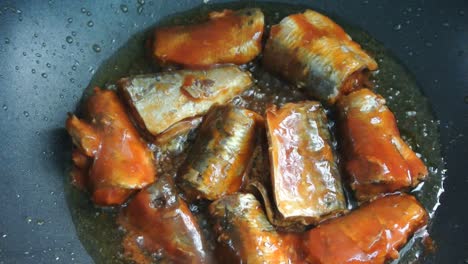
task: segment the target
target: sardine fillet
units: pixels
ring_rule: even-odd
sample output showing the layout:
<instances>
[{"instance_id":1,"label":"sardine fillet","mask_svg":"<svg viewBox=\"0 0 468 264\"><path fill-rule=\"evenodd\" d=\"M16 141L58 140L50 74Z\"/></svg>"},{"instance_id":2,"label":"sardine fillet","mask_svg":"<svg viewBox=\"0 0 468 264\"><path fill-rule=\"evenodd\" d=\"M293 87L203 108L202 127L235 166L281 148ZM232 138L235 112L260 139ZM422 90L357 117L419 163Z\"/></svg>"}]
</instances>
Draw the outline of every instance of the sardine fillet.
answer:
<instances>
[{"instance_id":1,"label":"sardine fillet","mask_svg":"<svg viewBox=\"0 0 468 264\"><path fill-rule=\"evenodd\" d=\"M219 12L211 12L208 21L199 24L158 28L155 31L152 52L157 61L163 65L172 64L182 65L186 67L205 67L220 64L232 63L235 64L243 64L248 62L255 58L261 51L261 43L264 26L264 16L260 9L256 8L249 8L236 11L226 10Z\"/></svg>"},{"instance_id":2,"label":"sardine fillet","mask_svg":"<svg viewBox=\"0 0 468 264\"><path fill-rule=\"evenodd\" d=\"M345 161L345 169L350 179L351 186L355 191L358 200L364 201L382 193L388 193L415 186L428 175L427 168L421 160L401 138L394 115L385 104L385 100L380 96L367 89L360 89L338 100L339 124L341 134L343 154Z\"/></svg>"},{"instance_id":3,"label":"sardine fillet","mask_svg":"<svg viewBox=\"0 0 468 264\"><path fill-rule=\"evenodd\" d=\"M96 88L86 103L87 116L85 121L71 115L66 122L66 127L80 153L75 151L73 158L75 167L72 173L73 179L78 185L89 188L94 202L99 205L114 205L123 203L134 190L143 188L154 181L156 176L156 170L153 161L153 156L139 135L126 113L123 105L113 91Z\"/></svg>"},{"instance_id":4,"label":"sardine fillet","mask_svg":"<svg viewBox=\"0 0 468 264\"><path fill-rule=\"evenodd\" d=\"M118 85L132 108L135 115L141 126L147 129L151 134L155 136L163 132L172 125L186 118L205 114L212 105L217 104L224 104L251 86L253 82L249 73L243 71L236 66L225 66L207 70L185 70L138 76L121 79Z\"/></svg>"},{"instance_id":5,"label":"sardine fillet","mask_svg":"<svg viewBox=\"0 0 468 264\"><path fill-rule=\"evenodd\" d=\"M366 81L366 77L364 71L368 70L372 71L377 69L377 63L355 42L351 38L342 28L326 16L311 10L307 10L303 13L291 15L285 18L278 24L273 26L264 51L263 66L271 71L280 75L300 87L304 87L314 98L332 103L342 94L346 94Z\"/></svg>"},{"instance_id":6,"label":"sardine fillet","mask_svg":"<svg viewBox=\"0 0 468 264\"><path fill-rule=\"evenodd\" d=\"M198 136L188 155L186 162L181 168L179 172L179 185L185 192L186 196L192 199L202 199L214 200L228 194L234 193L240 189L244 176L248 171L256 141L256 134L260 124L264 120L261 116L254 112L246 109L229 106L214 106L207 114L204 119L198 132Z\"/></svg>"},{"instance_id":7,"label":"sardine fillet","mask_svg":"<svg viewBox=\"0 0 468 264\"><path fill-rule=\"evenodd\" d=\"M419 229L427 225L427 214L425 210L413 196L403 194L383 197L359 208L345 216L333 219L309 231L303 235L302 248L305 263L318 264L366 263L384 264L386 260L398 258L398 249L406 243L407 239Z\"/></svg>"},{"instance_id":8,"label":"sardine fillet","mask_svg":"<svg viewBox=\"0 0 468 264\"><path fill-rule=\"evenodd\" d=\"M238 193L226 196L212 203L209 208L210 214L215 220L214 229L222 246L228 247L231 253L239 259L235 262L225 259L219 259L224 262L257 264L266 263L271 263L286 264L295 259L295 250L291 245L289 237L278 234L274 228L267 219L262 209L261 205L252 194L245 194Z\"/></svg>"},{"instance_id":9,"label":"sardine fillet","mask_svg":"<svg viewBox=\"0 0 468 264\"><path fill-rule=\"evenodd\" d=\"M294 220L305 225L317 223L327 217L334 216L346 210L346 204L344 195L333 149L327 120L325 113L319 102L310 101L295 103L289 103L278 109L274 107L268 108L266 114L271 170L271 178L274 200L279 212L285 220Z\"/></svg>"},{"instance_id":10,"label":"sardine fillet","mask_svg":"<svg viewBox=\"0 0 468 264\"><path fill-rule=\"evenodd\" d=\"M118 223L125 229L126 233L122 243L126 256L139 264L146 263L153 263L151 255L156 255L159 260L164 263L195 263L193 264L211 263L211 252L208 248L207 243L199 227L196 219L190 211L186 203L178 196L171 178L167 175L163 175L157 182L145 189L141 190L129 204L128 206L121 210L118 219Z\"/></svg>"}]
</instances>

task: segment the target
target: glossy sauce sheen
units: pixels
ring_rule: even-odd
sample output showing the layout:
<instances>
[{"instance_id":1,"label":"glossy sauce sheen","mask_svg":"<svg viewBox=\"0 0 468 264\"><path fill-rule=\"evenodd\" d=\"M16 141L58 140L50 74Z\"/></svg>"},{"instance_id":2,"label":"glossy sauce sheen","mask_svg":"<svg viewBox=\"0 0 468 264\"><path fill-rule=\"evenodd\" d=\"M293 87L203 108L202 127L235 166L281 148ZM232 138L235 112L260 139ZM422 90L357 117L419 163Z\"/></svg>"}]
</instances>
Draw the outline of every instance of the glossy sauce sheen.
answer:
<instances>
[{"instance_id":1,"label":"glossy sauce sheen","mask_svg":"<svg viewBox=\"0 0 468 264\"><path fill-rule=\"evenodd\" d=\"M170 176L164 175L154 184L138 193L128 206L121 211L118 220L119 224L127 231L123 241L126 256L134 260L138 263L151 263L155 262L170 263L212 263L211 252L207 247L207 243L195 218L190 211L187 205L178 195Z\"/></svg>"},{"instance_id":2,"label":"glossy sauce sheen","mask_svg":"<svg viewBox=\"0 0 468 264\"><path fill-rule=\"evenodd\" d=\"M133 191L144 187L154 181L156 172L153 162L153 156L130 121L121 102L114 92L96 88L93 95L87 100L87 122L71 116L67 119L66 126L69 133L81 153L75 152L73 159L75 163L75 168L72 173L78 185L89 187L94 202L99 205L117 205L123 203ZM92 164L84 161L84 156L79 154L83 154L92 160Z\"/></svg>"},{"instance_id":3,"label":"glossy sauce sheen","mask_svg":"<svg viewBox=\"0 0 468 264\"><path fill-rule=\"evenodd\" d=\"M399 248L406 243L408 236L427 224L427 214L425 210L413 196L405 195L392 195L381 198L359 208L345 216L331 220L303 234L302 247L305 262L313 264L373 263L383 263L387 260L397 258Z\"/></svg>"},{"instance_id":4,"label":"glossy sauce sheen","mask_svg":"<svg viewBox=\"0 0 468 264\"><path fill-rule=\"evenodd\" d=\"M179 186L184 190L184 194L191 199L202 199L215 200L225 195L234 193L240 189L245 174L249 172L249 168L256 142L256 135L263 119L260 115L250 110L228 106L214 106L207 114L204 119L198 132L198 136L178 174L178 178Z\"/></svg>"},{"instance_id":5,"label":"glossy sauce sheen","mask_svg":"<svg viewBox=\"0 0 468 264\"><path fill-rule=\"evenodd\" d=\"M384 98L367 89L361 89L341 98L337 104L340 118L339 125L341 132L345 162L345 169L350 178L351 186L355 191L357 200L364 201L382 193L387 193L415 186L428 175L428 171L424 164L401 138L393 113L386 107Z\"/></svg>"},{"instance_id":6,"label":"glossy sauce sheen","mask_svg":"<svg viewBox=\"0 0 468 264\"><path fill-rule=\"evenodd\" d=\"M271 168L271 179L276 206L284 219L295 219L305 225L310 224L315 224L326 217L338 215L346 210L346 203L335 157L331 144L331 138L325 113L320 103L313 101L306 101L297 103L289 103L280 108L272 107L266 110L266 118Z\"/></svg>"},{"instance_id":7,"label":"glossy sauce sheen","mask_svg":"<svg viewBox=\"0 0 468 264\"><path fill-rule=\"evenodd\" d=\"M365 79L362 75L362 70L377 70L377 64L361 47L348 36L342 28L326 16L311 10L307 10L303 13L291 15L285 18L278 24L273 26L264 50L263 66L275 74L279 74L299 87L305 87L308 93L316 98L333 104L341 94L345 94L363 84Z\"/></svg>"},{"instance_id":8,"label":"glossy sauce sheen","mask_svg":"<svg viewBox=\"0 0 468 264\"><path fill-rule=\"evenodd\" d=\"M243 263L256 264L269 263L286 264L295 260L295 249L291 247L290 239L294 239L288 236L284 236L279 234L266 218L261 205L252 194L242 194L239 193L226 196L212 203L209 208L210 214L215 220L214 229L217 235L217 240L230 252L234 259L225 258L224 256L218 256L218 263Z\"/></svg>"},{"instance_id":9,"label":"glossy sauce sheen","mask_svg":"<svg viewBox=\"0 0 468 264\"><path fill-rule=\"evenodd\" d=\"M217 64L229 63L238 64L243 64L248 62L255 58L260 52L262 48L261 43L264 26L264 16L260 9L253 8L235 11L229 10L225 10L221 12L211 12L209 21L201 24L161 28L157 28L154 36L153 51L153 55L161 64L179 64L188 67L205 67Z\"/></svg>"}]
</instances>

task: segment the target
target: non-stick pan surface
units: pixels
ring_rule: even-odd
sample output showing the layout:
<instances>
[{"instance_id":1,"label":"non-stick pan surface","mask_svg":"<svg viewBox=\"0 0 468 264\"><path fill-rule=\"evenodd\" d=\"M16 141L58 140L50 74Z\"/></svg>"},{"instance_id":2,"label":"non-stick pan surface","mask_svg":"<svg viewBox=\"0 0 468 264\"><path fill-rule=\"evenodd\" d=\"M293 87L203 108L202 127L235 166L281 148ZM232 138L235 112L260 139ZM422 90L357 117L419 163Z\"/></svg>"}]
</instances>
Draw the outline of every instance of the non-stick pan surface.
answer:
<instances>
[{"instance_id":1,"label":"non-stick pan surface","mask_svg":"<svg viewBox=\"0 0 468 264\"><path fill-rule=\"evenodd\" d=\"M65 167L68 162L71 143L63 128L66 113L75 109L96 68L128 40L131 35L145 29L165 16L201 5L204 1L162 1L158 0L120 1L100 1L50 0L46 1L0 1L0 250L0 263L91 263L92 261L79 241L64 197ZM305 4L325 11L366 30L390 49L414 75L431 103L436 116L440 120L441 140L448 170L444 193L431 233L437 244L437 251L428 263L468 263L468 206L468 175L466 171L468 160L468 3L464 0L442 1L318 1L282 1Z\"/></svg>"}]
</instances>

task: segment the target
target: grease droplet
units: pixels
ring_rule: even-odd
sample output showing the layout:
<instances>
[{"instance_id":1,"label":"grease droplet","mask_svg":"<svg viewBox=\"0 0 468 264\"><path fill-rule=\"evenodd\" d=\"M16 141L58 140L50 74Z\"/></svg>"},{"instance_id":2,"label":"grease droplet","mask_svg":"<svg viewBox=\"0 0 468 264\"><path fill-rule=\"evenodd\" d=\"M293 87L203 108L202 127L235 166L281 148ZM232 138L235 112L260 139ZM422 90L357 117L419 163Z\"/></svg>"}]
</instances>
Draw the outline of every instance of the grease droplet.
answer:
<instances>
[{"instance_id":1,"label":"grease droplet","mask_svg":"<svg viewBox=\"0 0 468 264\"><path fill-rule=\"evenodd\" d=\"M87 11L86 14L87 16L91 16L93 14L89 11Z\"/></svg>"},{"instance_id":2,"label":"grease droplet","mask_svg":"<svg viewBox=\"0 0 468 264\"><path fill-rule=\"evenodd\" d=\"M145 0L139 0L137 1L140 5L144 5L145 4Z\"/></svg>"},{"instance_id":3,"label":"grease droplet","mask_svg":"<svg viewBox=\"0 0 468 264\"><path fill-rule=\"evenodd\" d=\"M137 13L140 14L143 12L143 6L139 6L137 9Z\"/></svg>"},{"instance_id":4,"label":"grease droplet","mask_svg":"<svg viewBox=\"0 0 468 264\"><path fill-rule=\"evenodd\" d=\"M30 71L34 74L37 72L35 71L37 70L33 69Z\"/></svg>"},{"instance_id":5,"label":"grease droplet","mask_svg":"<svg viewBox=\"0 0 468 264\"><path fill-rule=\"evenodd\" d=\"M87 22L87 26L89 27L93 27L94 26L94 22L91 20Z\"/></svg>"},{"instance_id":6,"label":"grease droplet","mask_svg":"<svg viewBox=\"0 0 468 264\"><path fill-rule=\"evenodd\" d=\"M72 23L73 21L73 17L72 19L71 17L67 19L68 24L69 23Z\"/></svg>"},{"instance_id":7,"label":"grease droplet","mask_svg":"<svg viewBox=\"0 0 468 264\"><path fill-rule=\"evenodd\" d=\"M71 36L67 36L66 38L66 42L70 44L73 43L73 38Z\"/></svg>"},{"instance_id":8,"label":"grease droplet","mask_svg":"<svg viewBox=\"0 0 468 264\"><path fill-rule=\"evenodd\" d=\"M86 11L86 8L81 8L81 12L84 13L86 13L87 9Z\"/></svg>"},{"instance_id":9,"label":"grease droplet","mask_svg":"<svg viewBox=\"0 0 468 264\"><path fill-rule=\"evenodd\" d=\"M101 52L101 48L98 44L94 44L92 47L93 51L95 51L97 53Z\"/></svg>"},{"instance_id":10,"label":"grease droplet","mask_svg":"<svg viewBox=\"0 0 468 264\"><path fill-rule=\"evenodd\" d=\"M30 115L28 111L24 111L23 114L25 117L29 117L29 115Z\"/></svg>"},{"instance_id":11,"label":"grease droplet","mask_svg":"<svg viewBox=\"0 0 468 264\"><path fill-rule=\"evenodd\" d=\"M47 78L49 76L45 73L43 73L40 75L44 78Z\"/></svg>"},{"instance_id":12,"label":"grease droplet","mask_svg":"<svg viewBox=\"0 0 468 264\"><path fill-rule=\"evenodd\" d=\"M128 11L128 6L124 4L120 5L120 8L123 13L127 13Z\"/></svg>"},{"instance_id":13,"label":"grease droplet","mask_svg":"<svg viewBox=\"0 0 468 264\"><path fill-rule=\"evenodd\" d=\"M10 43L10 39L9 38L5 38L5 42L3 43L8 44Z\"/></svg>"},{"instance_id":14,"label":"grease droplet","mask_svg":"<svg viewBox=\"0 0 468 264\"><path fill-rule=\"evenodd\" d=\"M8 109L8 107L5 103L2 107L4 111L7 111Z\"/></svg>"},{"instance_id":15,"label":"grease droplet","mask_svg":"<svg viewBox=\"0 0 468 264\"><path fill-rule=\"evenodd\" d=\"M397 31L401 30L402 26L401 24L397 24L393 26L393 28L396 32Z\"/></svg>"}]
</instances>

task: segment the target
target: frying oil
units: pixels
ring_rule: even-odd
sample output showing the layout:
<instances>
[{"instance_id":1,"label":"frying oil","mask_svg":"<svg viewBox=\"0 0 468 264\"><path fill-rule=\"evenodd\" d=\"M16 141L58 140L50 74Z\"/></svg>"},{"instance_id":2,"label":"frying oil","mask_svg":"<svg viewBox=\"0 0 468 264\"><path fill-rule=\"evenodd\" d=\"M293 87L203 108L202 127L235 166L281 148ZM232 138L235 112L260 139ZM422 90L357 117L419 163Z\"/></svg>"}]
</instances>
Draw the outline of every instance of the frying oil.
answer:
<instances>
[{"instance_id":1,"label":"frying oil","mask_svg":"<svg viewBox=\"0 0 468 264\"><path fill-rule=\"evenodd\" d=\"M375 91L385 98L389 107L395 114L402 137L423 160L429 169L429 178L416 188L413 193L426 208L432 218L439 203L445 171L439 140L438 121L434 116L427 100L422 93L410 71L401 64L383 45L363 31L335 17L330 17L343 27L350 36L375 58L379 65L379 70L371 76ZM66 177L67 199L77 232L82 243L96 263L126 263L122 251L121 240L123 233L115 223L116 209L95 208L86 194L81 193L69 184L69 177ZM151 32L152 26L148 31L139 33L131 37L127 43L98 68L90 84L84 93L82 102L90 94L94 86L113 88L118 79L126 76L161 71L159 67L151 62L146 55L145 42ZM233 100L233 104L251 109L263 114L266 107L271 104L282 105L288 102L307 99L301 91L264 71L258 60L242 66L250 71L256 80L256 85ZM304 11L306 7L294 5L249 2L243 3L212 5L204 5L198 8L172 16L159 22L156 26L195 23L205 18L210 11L228 8L235 9L249 7L260 7L264 13L266 25L265 35L268 34L270 26L277 23L287 15ZM155 148L155 155L158 159L159 173L167 173L174 175L183 159L184 150L189 145L180 141L177 153ZM416 235L401 251L399 263L412 263L424 256L421 238ZM199 216L200 224L210 239L209 225L205 215L207 204L190 205L195 215Z\"/></svg>"}]
</instances>

